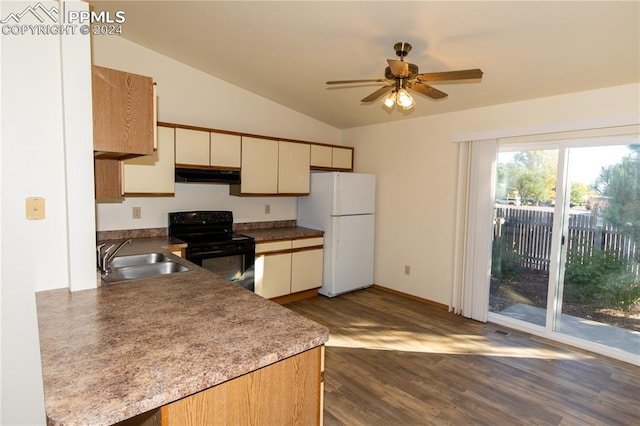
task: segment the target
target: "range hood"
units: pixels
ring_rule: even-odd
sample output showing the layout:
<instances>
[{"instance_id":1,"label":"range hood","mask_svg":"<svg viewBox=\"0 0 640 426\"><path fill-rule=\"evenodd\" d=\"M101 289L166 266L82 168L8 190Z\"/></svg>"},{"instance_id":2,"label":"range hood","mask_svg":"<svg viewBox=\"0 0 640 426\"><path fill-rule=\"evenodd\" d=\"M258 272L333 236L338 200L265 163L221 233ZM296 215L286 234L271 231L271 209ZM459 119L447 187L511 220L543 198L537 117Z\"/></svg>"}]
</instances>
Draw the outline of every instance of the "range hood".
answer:
<instances>
[{"instance_id":1,"label":"range hood","mask_svg":"<svg viewBox=\"0 0 640 426\"><path fill-rule=\"evenodd\" d=\"M189 182L212 183L224 183L235 184L240 183L240 171L226 170L202 169L179 168L175 168L175 182Z\"/></svg>"}]
</instances>

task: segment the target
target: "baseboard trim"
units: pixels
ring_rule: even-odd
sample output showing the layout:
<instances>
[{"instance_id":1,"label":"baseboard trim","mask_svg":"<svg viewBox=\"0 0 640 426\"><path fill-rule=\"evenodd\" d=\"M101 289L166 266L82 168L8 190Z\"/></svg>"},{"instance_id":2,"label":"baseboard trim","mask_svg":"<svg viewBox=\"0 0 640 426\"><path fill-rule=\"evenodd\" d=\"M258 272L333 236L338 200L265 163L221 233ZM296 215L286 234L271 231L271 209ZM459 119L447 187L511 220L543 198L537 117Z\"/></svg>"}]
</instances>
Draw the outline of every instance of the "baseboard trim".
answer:
<instances>
[{"instance_id":1,"label":"baseboard trim","mask_svg":"<svg viewBox=\"0 0 640 426\"><path fill-rule=\"evenodd\" d=\"M447 305L427 299L422 298L417 296L406 293L375 284L373 284L372 287L373 288L386 292L417 301L424 304L446 311L450 310L449 309L448 305Z\"/></svg>"},{"instance_id":2,"label":"baseboard trim","mask_svg":"<svg viewBox=\"0 0 640 426\"><path fill-rule=\"evenodd\" d=\"M309 290L303 291L291 294L268 299L274 302L282 305L312 297L317 296L318 294L318 288Z\"/></svg>"}]
</instances>

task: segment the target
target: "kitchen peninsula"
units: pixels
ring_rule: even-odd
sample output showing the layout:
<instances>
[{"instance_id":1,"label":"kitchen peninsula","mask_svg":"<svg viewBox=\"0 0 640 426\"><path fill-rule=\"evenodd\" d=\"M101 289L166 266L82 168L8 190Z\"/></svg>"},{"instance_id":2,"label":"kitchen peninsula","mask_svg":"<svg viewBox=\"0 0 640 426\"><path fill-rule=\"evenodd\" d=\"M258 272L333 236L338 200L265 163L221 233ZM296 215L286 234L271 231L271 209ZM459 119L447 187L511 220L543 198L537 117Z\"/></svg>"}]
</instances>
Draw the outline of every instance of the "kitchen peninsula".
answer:
<instances>
[{"instance_id":1,"label":"kitchen peninsula","mask_svg":"<svg viewBox=\"0 0 640 426\"><path fill-rule=\"evenodd\" d=\"M252 407L258 404L269 405L258 410L294 416L297 423L319 423L320 416L322 346L329 337L326 328L171 254L175 261L188 265L190 271L156 277L106 285L96 289L73 292L61 289L36 293L47 416L49 425L114 424L137 416L158 417L158 424L178 424L184 422L179 411L211 408L242 411L241 415L252 416L249 409L241 407L243 394L234 383L254 374L252 381L264 380L250 402ZM204 397L227 385L223 402L210 400L190 403L191 398ZM239 413L215 411L216 420L232 422ZM283 395L274 395L272 386L280 386ZM136 253L135 241L124 254ZM262 374L275 368L277 374L272 376ZM187 416L197 415L212 416L208 414L188 412ZM287 380L288 368L293 372Z\"/></svg>"}]
</instances>

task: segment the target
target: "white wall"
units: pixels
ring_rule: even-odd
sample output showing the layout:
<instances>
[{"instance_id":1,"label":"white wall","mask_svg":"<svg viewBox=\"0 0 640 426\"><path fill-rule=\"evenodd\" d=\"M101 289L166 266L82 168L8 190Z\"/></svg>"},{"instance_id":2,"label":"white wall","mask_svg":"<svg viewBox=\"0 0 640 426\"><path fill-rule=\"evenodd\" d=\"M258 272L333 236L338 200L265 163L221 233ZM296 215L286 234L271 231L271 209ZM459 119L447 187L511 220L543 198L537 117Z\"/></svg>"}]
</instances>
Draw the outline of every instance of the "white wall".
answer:
<instances>
[{"instance_id":1,"label":"white wall","mask_svg":"<svg viewBox=\"0 0 640 426\"><path fill-rule=\"evenodd\" d=\"M97 220L100 231L127 229L137 229L167 227L167 213L174 211L189 210L232 210L235 223L296 219L296 212L297 206L295 197L235 197L229 196L229 186L225 184L176 183L175 197L127 197L123 203L99 203L97 210ZM141 207L142 218L138 219L132 219L132 208L134 207ZM270 204L270 214L264 214L264 204Z\"/></svg>"},{"instance_id":2,"label":"white wall","mask_svg":"<svg viewBox=\"0 0 640 426\"><path fill-rule=\"evenodd\" d=\"M0 167L2 226L0 237L1 266L0 271L1 296L1 408L0 425L36 425L46 424L35 297L35 291L57 288L77 289L95 287L95 231L93 209L93 173L92 158L89 36L23 35L2 36L1 150ZM33 196L44 197L46 217L38 221L26 220L25 199ZM0 16L5 17L11 12L19 13L29 6L34 7L34 2L1 2ZM66 9L88 9L87 3L68 1ZM29 14L19 24L39 24ZM58 2L42 1L46 8L59 7ZM31 18L36 22L27 22Z\"/></svg>"},{"instance_id":3,"label":"white wall","mask_svg":"<svg viewBox=\"0 0 640 426\"><path fill-rule=\"evenodd\" d=\"M150 76L158 83L159 106L158 119L162 121L278 137L336 144L340 144L341 131L192 68L174 60L119 37L93 37L93 64ZM176 184L176 198L129 198L123 203L101 203L97 205L97 230L134 229L166 226L167 212L172 211L197 209L228 209L234 211L234 222L285 220L296 218L296 197L241 198L228 196L228 185ZM142 206L142 218L134 220L131 213L131 206ZM271 204L271 215L264 215L264 204Z\"/></svg>"},{"instance_id":4,"label":"white wall","mask_svg":"<svg viewBox=\"0 0 640 426\"><path fill-rule=\"evenodd\" d=\"M623 86L469 110L373 126L344 130L343 144L356 146L355 171L377 175L375 280L377 284L445 304L450 303L453 277L454 227L457 173L457 145L452 140L465 140L459 135L474 134L530 134L540 130L555 131L563 129L598 127L602 125L638 120L640 113L640 84ZM404 265L411 265L411 276L404 275Z\"/></svg>"}]
</instances>

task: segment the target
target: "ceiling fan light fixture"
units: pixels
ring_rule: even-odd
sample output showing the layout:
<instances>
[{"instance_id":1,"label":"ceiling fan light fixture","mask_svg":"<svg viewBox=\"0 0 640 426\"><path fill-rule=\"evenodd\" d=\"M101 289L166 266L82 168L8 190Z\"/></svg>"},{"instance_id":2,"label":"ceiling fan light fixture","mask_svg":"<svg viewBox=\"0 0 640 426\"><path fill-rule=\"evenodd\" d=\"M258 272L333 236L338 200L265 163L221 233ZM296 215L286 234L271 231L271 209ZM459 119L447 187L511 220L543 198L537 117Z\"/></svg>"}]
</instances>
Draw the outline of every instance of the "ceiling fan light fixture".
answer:
<instances>
[{"instance_id":1,"label":"ceiling fan light fixture","mask_svg":"<svg viewBox=\"0 0 640 426\"><path fill-rule=\"evenodd\" d=\"M382 102L386 108L392 109L396 102L396 93L397 92L393 91L385 97L382 101Z\"/></svg>"},{"instance_id":2,"label":"ceiling fan light fixture","mask_svg":"<svg viewBox=\"0 0 640 426\"><path fill-rule=\"evenodd\" d=\"M413 107L415 105L415 101L414 100L407 90L403 88L398 91L396 101L398 105L405 109L409 109Z\"/></svg>"}]
</instances>

